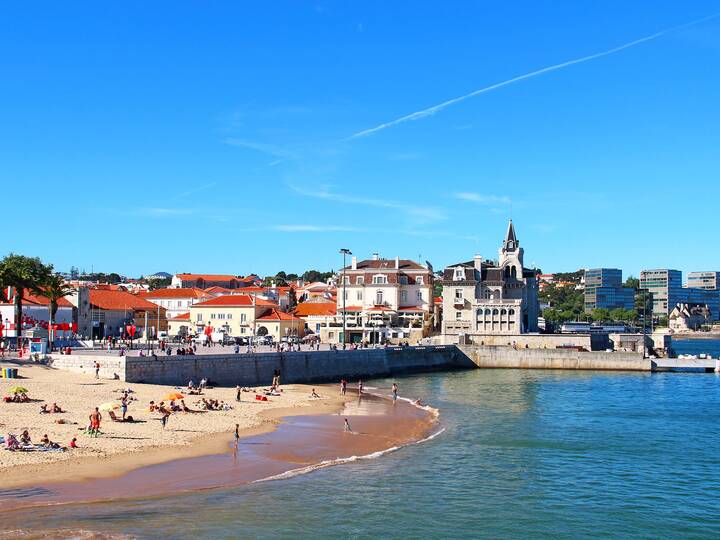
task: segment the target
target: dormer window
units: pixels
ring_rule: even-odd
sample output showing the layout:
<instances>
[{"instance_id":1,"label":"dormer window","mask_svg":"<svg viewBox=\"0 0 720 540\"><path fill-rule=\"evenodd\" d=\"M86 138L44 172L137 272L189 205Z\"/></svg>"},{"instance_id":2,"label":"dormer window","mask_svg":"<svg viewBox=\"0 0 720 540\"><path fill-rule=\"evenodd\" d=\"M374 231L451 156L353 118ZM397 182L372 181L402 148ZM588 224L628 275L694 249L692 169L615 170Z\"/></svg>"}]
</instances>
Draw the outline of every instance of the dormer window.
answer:
<instances>
[{"instance_id":1,"label":"dormer window","mask_svg":"<svg viewBox=\"0 0 720 540\"><path fill-rule=\"evenodd\" d=\"M463 281L465 277L464 270L462 267L459 267L454 269L454 273L453 280L458 281Z\"/></svg>"},{"instance_id":2,"label":"dormer window","mask_svg":"<svg viewBox=\"0 0 720 540\"><path fill-rule=\"evenodd\" d=\"M362 285L364 282L364 277L362 276L358 276L356 279L356 284L358 285Z\"/></svg>"},{"instance_id":3,"label":"dormer window","mask_svg":"<svg viewBox=\"0 0 720 540\"><path fill-rule=\"evenodd\" d=\"M408 283L408 277L406 276L399 276L399 283L402 285L407 285Z\"/></svg>"},{"instance_id":4,"label":"dormer window","mask_svg":"<svg viewBox=\"0 0 720 540\"><path fill-rule=\"evenodd\" d=\"M373 276L373 284L386 284L388 283L386 275L377 275Z\"/></svg>"},{"instance_id":5,"label":"dormer window","mask_svg":"<svg viewBox=\"0 0 720 540\"><path fill-rule=\"evenodd\" d=\"M422 285L424 284L424 280L423 276L417 276L416 279L416 284L418 285Z\"/></svg>"}]
</instances>

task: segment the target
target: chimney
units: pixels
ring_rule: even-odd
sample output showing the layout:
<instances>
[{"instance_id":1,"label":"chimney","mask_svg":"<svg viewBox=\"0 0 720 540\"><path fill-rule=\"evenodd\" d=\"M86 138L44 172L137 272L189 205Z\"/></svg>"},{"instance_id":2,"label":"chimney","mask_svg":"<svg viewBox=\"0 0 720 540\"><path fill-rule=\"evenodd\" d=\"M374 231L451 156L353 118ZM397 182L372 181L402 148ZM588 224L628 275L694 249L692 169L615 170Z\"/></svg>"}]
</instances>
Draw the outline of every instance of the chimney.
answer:
<instances>
[{"instance_id":1,"label":"chimney","mask_svg":"<svg viewBox=\"0 0 720 540\"><path fill-rule=\"evenodd\" d=\"M473 262L474 260L474 266L475 270L481 271L482 267L482 263L483 259L481 255L477 254L474 257Z\"/></svg>"},{"instance_id":2,"label":"chimney","mask_svg":"<svg viewBox=\"0 0 720 540\"><path fill-rule=\"evenodd\" d=\"M372 260L376 260L375 261L379 260L379 253L375 252L372 256Z\"/></svg>"},{"instance_id":3,"label":"chimney","mask_svg":"<svg viewBox=\"0 0 720 540\"><path fill-rule=\"evenodd\" d=\"M396 256L395 261L395 269L399 269L400 263L400 261L399 256Z\"/></svg>"},{"instance_id":4,"label":"chimney","mask_svg":"<svg viewBox=\"0 0 720 540\"><path fill-rule=\"evenodd\" d=\"M357 270L357 260L356 256L352 256L351 261L351 269L353 270Z\"/></svg>"}]
</instances>

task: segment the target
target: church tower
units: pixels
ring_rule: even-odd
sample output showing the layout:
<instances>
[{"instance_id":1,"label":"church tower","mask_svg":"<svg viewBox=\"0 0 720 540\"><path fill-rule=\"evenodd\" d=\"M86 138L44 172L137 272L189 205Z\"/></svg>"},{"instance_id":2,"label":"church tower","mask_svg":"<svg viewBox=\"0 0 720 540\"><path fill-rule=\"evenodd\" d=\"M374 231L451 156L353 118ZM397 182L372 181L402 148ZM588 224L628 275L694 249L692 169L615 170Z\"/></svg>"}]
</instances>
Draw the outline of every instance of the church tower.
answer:
<instances>
[{"instance_id":1,"label":"church tower","mask_svg":"<svg viewBox=\"0 0 720 540\"><path fill-rule=\"evenodd\" d=\"M518 279L522 279L523 275L523 261L524 249L519 245L512 220L510 220L503 244L499 251L499 265L503 270L504 276Z\"/></svg>"}]
</instances>

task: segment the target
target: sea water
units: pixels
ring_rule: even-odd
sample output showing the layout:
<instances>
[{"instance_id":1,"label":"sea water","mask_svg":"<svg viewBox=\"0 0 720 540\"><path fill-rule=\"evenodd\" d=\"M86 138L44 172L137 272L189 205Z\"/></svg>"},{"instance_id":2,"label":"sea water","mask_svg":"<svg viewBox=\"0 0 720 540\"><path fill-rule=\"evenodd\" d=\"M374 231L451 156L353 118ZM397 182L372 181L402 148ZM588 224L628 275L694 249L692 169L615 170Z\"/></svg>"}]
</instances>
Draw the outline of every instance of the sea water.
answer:
<instances>
[{"instance_id":1,"label":"sea water","mask_svg":"<svg viewBox=\"0 0 720 540\"><path fill-rule=\"evenodd\" d=\"M399 378L400 395L417 398L439 409L442 433L432 440L366 460L359 460L284 479L235 488L147 499L26 510L2 516L2 527L26 534L91 537L106 534L145 538L482 538L720 538L720 377L713 374L629 373L565 371L477 370ZM391 380L365 382L385 393Z\"/></svg>"}]
</instances>

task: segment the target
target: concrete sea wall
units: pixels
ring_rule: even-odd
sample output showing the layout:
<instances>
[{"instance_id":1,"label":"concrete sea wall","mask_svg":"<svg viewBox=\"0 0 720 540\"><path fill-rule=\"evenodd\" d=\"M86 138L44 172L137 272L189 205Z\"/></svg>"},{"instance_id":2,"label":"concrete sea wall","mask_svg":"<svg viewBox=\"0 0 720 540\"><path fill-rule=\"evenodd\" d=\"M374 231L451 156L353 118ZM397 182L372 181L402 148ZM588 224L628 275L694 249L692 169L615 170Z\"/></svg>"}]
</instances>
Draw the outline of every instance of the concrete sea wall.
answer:
<instances>
[{"instance_id":1,"label":"concrete sea wall","mask_svg":"<svg viewBox=\"0 0 720 540\"><path fill-rule=\"evenodd\" d=\"M126 359L124 356L92 355L79 354L73 355L65 355L53 354L48 356L47 364L54 368L72 372L87 374L95 374L94 362L97 360L100 365L100 369L99 376L104 379L110 379L125 380L126 368Z\"/></svg>"},{"instance_id":2,"label":"concrete sea wall","mask_svg":"<svg viewBox=\"0 0 720 540\"><path fill-rule=\"evenodd\" d=\"M458 346L476 367L483 368L556 369L612 370L633 371L652 371L652 362L649 358L644 359L640 353L624 352L582 352L572 349L514 349L509 347L475 346Z\"/></svg>"},{"instance_id":3,"label":"concrete sea wall","mask_svg":"<svg viewBox=\"0 0 720 540\"><path fill-rule=\"evenodd\" d=\"M129 382L143 382L174 385L185 385L190 379L196 382L205 377L217 384L250 386L267 385L272 381L274 370L280 370L282 383L334 382L344 377L350 379L391 376L395 374L424 372L474 367L467 357L454 346L425 347L351 350L278 353L181 356L158 356L159 359L128 357L125 362L125 380Z\"/></svg>"},{"instance_id":4,"label":"concrete sea wall","mask_svg":"<svg viewBox=\"0 0 720 540\"><path fill-rule=\"evenodd\" d=\"M466 345L460 346L446 345L422 347L279 353L200 355L193 356L121 357L94 355L53 355L48 362L52 367L80 373L93 374L95 359L101 364L101 378L171 385L185 385L190 380L198 381L204 377L217 384L227 386L256 386L269 384L275 370L280 370L283 383L335 382L342 378L355 380L359 378L386 377L399 374L474 368L566 369L652 371L652 361L637 353L609 352L581 352L571 349L514 349L510 347Z\"/></svg>"}]
</instances>

